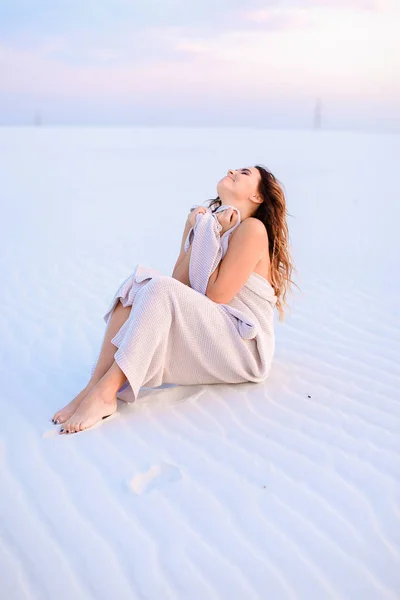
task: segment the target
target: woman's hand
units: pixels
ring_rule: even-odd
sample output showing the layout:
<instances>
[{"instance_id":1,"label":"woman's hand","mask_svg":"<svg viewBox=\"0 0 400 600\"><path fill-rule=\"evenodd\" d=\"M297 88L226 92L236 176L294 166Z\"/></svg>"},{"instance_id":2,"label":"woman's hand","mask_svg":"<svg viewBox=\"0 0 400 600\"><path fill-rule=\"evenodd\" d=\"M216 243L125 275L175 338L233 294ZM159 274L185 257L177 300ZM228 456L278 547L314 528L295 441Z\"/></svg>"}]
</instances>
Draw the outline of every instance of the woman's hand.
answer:
<instances>
[{"instance_id":1,"label":"woman's hand","mask_svg":"<svg viewBox=\"0 0 400 600\"><path fill-rule=\"evenodd\" d=\"M196 222L196 215L199 214L203 214L207 212L207 211L206 207L200 207L202 206L198 207L189 213L187 220L187 222L189 222L192 228L194 226Z\"/></svg>"},{"instance_id":2,"label":"woman's hand","mask_svg":"<svg viewBox=\"0 0 400 600\"><path fill-rule=\"evenodd\" d=\"M228 208L216 214L217 219L222 226L222 230L220 232L220 236L230 229L237 223L238 219L238 213L232 208Z\"/></svg>"}]
</instances>

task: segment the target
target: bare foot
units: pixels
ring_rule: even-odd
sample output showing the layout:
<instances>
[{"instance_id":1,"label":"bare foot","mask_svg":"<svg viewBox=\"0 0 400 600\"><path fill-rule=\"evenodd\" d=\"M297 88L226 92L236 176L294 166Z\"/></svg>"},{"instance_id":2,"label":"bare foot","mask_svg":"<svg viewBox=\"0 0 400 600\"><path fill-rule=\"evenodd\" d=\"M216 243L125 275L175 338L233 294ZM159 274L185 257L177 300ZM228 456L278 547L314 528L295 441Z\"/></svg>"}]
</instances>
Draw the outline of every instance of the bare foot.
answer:
<instances>
[{"instance_id":1,"label":"bare foot","mask_svg":"<svg viewBox=\"0 0 400 600\"><path fill-rule=\"evenodd\" d=\"M74 399L63 408L57 411L51 419L53 423L58 424L63 423L69 419L74 413L77 409L83 399L95 385L95 383L89 384L74 398Z\"/></svg>"},{"instance_id":2,"label":"bare foot","mask_svg":"<svg viewBox=\"0 0 400 600\"><path fill-rule=\"evenodd\" d=\"M117 399L115 393L110 393L103 387L99 386L95 386L82 400L74 413L64 424L63 428L60 429L60 434L77 432L92 426L102 419L116 412L117 408Z\"/></svg>"}]
</instances>

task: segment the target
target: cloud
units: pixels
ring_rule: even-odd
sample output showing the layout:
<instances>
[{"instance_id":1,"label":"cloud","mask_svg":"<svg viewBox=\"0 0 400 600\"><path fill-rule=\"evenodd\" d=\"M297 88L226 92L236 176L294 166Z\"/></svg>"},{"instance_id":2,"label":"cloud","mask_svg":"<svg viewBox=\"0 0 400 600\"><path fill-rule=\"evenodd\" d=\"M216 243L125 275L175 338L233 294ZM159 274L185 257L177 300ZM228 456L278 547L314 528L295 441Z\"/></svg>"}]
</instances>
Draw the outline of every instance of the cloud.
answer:
<instances>
[{"instance_id":1,"label":"cloud","mask_svg":"<svg viewBox=\"0 0 400 600\"><path fill-rule=\"evenodd\" d=\"M46 0L13 0L0 3L0 36L3 41L18 39L21 43L25 37L68 35L74 33L84 32L90 36L96 33L100 35L110 32L126 34L129 30L134 36L140 29L153 28L175 28L205 35L213 35L217 32L247 26L243 21L243 13L255 14L272 10L286 12L292 9L329 8L364 11L378 11L394 9L396 0L199 0L184 4L181 0L147 0L141 3L130 0L60 0L53 2Z\"/></svg>"},{"instance_id":2,"label":"cloud","mask_svg":"<svg viewBox=\"0 0 400 600\"><path fill-rule=\"evenodd\" d=\"M203 54L208 56L207 43L215 41L227 34L260 32L270 33L311 28L319 23L315 19L315 9L325 10L333 7L347 12L356 11L378 11L389 10L394 0L202 0L185 4L180 0L148 0L140 5L132 0L60 0L55 3L39 0L34 3L27 0L0 3L0 40L10 48L35 53L38 57L54 59L62 64L111 67L133 64L149 65L160 60L185 62Z\"/></svg>"},{"instance_id":3,"label":"cloud","mask_svg":"<svg viewBox=\"0 0 400 600\"><path fill-rule=\"evenodd\" d=\"M190 108L196 113L206 106L233 109L240 106L254 107L289 101L306 103L317 94L333 99L350 99L354 106L361 102L392 102L400 98L399 83L393 74L400 72L398 32L395 0L269 0L205 0L189 3L176 0L147 0L140 5L132 0L59 0L56 4L15 0L0 5L0 90L11 106L20 97L26 106L31 98L40 105L75 106L87 102L111 106L113 101L129 106L152 106L187 114Z\"/></svg>"}]
</instances>

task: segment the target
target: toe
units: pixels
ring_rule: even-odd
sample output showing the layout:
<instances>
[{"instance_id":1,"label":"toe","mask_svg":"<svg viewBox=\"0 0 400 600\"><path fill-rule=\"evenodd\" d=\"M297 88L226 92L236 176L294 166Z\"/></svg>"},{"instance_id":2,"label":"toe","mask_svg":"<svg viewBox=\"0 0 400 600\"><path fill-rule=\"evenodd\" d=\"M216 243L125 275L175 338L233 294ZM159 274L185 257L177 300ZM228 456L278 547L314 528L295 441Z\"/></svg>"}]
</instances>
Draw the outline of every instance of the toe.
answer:
<instances>
[{"instance_id":1,"label":"toe","mask_svg":"<svg viewBox=\"0 0 400 600\"><path fill-rule=\"evenodd\" d=\"M55 424L63 424L67 420L62 414L58 413L52 419Z\"/></svg>"},{"instance_id":2,"label":"toe","mask_svg":"<svg viewBox=\"0 0 400 600\"><path fill-rule=\"evenodd\" d=\"M62 432L65 433L70 433L71 425L71 423L67 420L68 421L64 422L62 427L64 431Z\"/></svg>"}]
</instances>

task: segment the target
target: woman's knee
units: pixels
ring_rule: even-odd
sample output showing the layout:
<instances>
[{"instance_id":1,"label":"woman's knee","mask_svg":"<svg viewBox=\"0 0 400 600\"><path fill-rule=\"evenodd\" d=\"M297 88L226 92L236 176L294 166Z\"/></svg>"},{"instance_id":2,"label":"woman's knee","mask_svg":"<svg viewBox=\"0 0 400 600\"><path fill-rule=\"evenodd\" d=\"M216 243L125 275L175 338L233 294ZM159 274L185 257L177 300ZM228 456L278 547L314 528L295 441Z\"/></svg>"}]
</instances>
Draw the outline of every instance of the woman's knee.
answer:
<instances>
[{"instance_id":1,"label":"woman's knee","mask_svg":"<svg viewBox=\"0 0 400 600\"><path fill-rule=\"evenodd\" d=\"M176 288L180 283L179 281L171 277L164 275L159 275L161 276L156 276L152 278L146 287L154 292L158 294L168 293L176 289Z\"/></svg>"}]
</instances>

